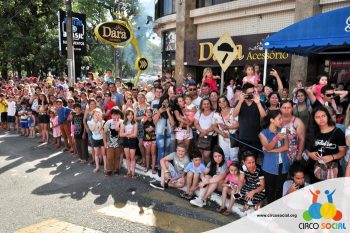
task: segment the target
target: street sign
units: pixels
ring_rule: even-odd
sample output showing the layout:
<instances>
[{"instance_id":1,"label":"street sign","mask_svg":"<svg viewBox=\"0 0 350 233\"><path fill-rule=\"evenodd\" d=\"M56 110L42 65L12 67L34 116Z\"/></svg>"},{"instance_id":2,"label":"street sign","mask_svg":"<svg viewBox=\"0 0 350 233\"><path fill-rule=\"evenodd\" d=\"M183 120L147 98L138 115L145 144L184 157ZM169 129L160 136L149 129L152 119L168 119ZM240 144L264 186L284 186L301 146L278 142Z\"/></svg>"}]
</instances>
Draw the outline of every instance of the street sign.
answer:
<instances>
[{"instance_id":1,"label":"street sign","mask_svg":"<svg viewBox=\"0 0 350 233\"><path fill-rule=\"evenodd\" d=\"M146 70L148 66L148 62L146 58L139 58L138 60L137 58L136 65L137 69L142 71Z\"/></svg>"},{"instance_id":2,"label":"street sign","mask_svg":"<svg viewBox=\"0 0 350 233\"><path fill-rule=\"evenodd\" d=\"M227 69L231 64L235 58L237 51L236 45L234 43L230 35L226 31L221 37L214 46L213 49L213 53L224 72L227 70Z\"/></svg>"}]
</instances>

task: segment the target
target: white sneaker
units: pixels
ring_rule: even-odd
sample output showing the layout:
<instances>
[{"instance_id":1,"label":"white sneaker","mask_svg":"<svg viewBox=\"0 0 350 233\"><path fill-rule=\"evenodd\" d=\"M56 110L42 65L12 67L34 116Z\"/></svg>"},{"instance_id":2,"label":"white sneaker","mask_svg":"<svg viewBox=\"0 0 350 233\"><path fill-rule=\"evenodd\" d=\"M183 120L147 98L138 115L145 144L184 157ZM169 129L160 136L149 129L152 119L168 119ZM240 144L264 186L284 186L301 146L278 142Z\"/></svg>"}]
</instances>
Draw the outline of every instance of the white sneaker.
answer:
<instances>
[{"instance_id":1,"label":"white sneaker","mask_svg":"<svg viewBox=\"0 0 350 233\"><path fill-rule=\"evenodd\" d=\"M198 207L202 207L207 204L206 203L206 202L202 200L198 197L190 201L190 204L194 205Z\"/></svg>"}]
</instances>

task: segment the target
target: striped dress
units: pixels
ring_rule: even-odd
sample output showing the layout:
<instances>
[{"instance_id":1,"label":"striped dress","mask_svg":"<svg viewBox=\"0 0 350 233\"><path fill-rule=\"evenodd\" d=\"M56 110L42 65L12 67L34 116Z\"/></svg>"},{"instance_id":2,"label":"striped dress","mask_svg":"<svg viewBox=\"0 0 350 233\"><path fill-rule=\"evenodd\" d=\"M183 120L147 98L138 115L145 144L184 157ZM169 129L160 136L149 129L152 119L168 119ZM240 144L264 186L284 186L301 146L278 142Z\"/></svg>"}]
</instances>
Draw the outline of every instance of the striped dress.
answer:
<instances>
[{"instance_id":1,"label":"striped dress","mask_svg":"<svg viewBox=\"0 0 350 233\"><path fill-rule=\"evenodd\" d=\"M241 200L246 203L248 202L244 199L244 198L246 194L260 186L260 180L264 178L262 168L258 165L256 165L256 170L254 173L250 173L247 169L241 169L239 173L244 174L245 178L245 183L241 190L242 197ZM265 190L261 191L263 192L258 193L253 196L252 203L255 205L261 202L265 197Z\"/></svg>"}]
</instances>

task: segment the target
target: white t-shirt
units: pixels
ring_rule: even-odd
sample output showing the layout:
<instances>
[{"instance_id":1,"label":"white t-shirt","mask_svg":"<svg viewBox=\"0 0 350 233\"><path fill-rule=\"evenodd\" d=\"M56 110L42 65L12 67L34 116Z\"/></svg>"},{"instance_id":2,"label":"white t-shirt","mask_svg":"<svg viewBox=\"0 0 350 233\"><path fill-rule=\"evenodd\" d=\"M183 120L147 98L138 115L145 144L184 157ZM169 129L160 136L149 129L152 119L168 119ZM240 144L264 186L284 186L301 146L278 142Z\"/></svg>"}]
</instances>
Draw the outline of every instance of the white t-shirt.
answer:
<instances>
[{"instance_id":1,"label":"white t-shirt","mask_svg":"<svg viewBox=\"0 0 350 233\"><path fill-rule=\"evenodd\" d=\"M16 103L13 101L12 101L8 103L8 112L7 110L8 114L6 115L11 116L15 116L16 110Z\"/></svg>"},{"instance_id":2,"label":"white t-shirt","mask_svg":"<svg viewBox=\"0 0 350 233\"><path fill-rule=\"evenodd\" d=\"M227 89L227 93L226 96L229 101L233 98L234 94L233 89L233 87L229 85L226 89Z\"/></svg>"},{"instance_id":3,"label":"white t-shirt","mask_svg":"<svg viewBox=\"0 0 350 233\"><path fill-rule=\"evenodd\" d=\"M88 121L87 123L89 127L95 127L95 129L96 130L92 131L92 139L95 140L102 140L103 138L102 132L98 130L99 126L100 128L101 126L103 131L103 127L104 121L100 122L96 122L96 121L92 119L93 120ZM102 123L102 126L101 125Z\"/></svg>"},{"instance_id":4,"label":"white t-shirt","mask_svg":"<svg viewBox=\"0 0 350 233\"><path fill-rule=\"evenodd\" d=\"M214 114L214 112L212 112L207 116L206 116L202 113L199 111L197 111L195 115L195 119L199 121L199 124L202 129L205 130L211 127L212 121Z\"/></svg>"},{"instance_id":5,"label":"white t-shirt","mask_svg":"<svg viewBox=\"0 0 350 233\"><path fill-rule=\"evenodd\" d=\"M199 110L200 103L202 99L199 95L197 98L192 101L192 103L196 106L196 110Z\"/></svg>"}]
</instances>

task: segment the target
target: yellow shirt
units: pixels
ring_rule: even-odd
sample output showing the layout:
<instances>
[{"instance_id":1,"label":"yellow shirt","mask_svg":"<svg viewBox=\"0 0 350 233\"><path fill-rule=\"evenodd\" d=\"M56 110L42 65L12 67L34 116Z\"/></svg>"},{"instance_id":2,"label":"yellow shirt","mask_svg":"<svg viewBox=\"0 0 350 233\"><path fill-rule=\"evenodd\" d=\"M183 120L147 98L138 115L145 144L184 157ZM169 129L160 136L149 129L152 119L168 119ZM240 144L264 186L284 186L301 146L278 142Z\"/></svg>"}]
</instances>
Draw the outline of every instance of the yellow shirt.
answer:
<instances>
[{"instance_id":1,"label":"yellow shirt","mask_svg":"<svg viewBox=\"0 0 350 233\"><path fill-rule=\"evenodd\" d=\"M0 100L0 113L5 112L7 112L7 101L6 100L2 100L1 102Z\"/></svg>"}]
</instances>

